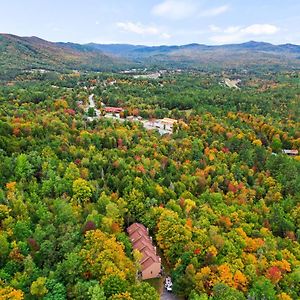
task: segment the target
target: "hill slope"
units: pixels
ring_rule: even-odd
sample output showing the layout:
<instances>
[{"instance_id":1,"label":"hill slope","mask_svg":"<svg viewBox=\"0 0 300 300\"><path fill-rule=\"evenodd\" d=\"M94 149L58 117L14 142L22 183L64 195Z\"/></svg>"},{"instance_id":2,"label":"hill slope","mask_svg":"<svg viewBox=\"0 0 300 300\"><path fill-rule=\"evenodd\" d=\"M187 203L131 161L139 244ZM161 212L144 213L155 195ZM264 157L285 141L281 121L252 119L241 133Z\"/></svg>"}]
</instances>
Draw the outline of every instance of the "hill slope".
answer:
<instances>
[{"instance_id":1,"label":"hill slope","mask_svg":"<svg viewBox=\"0 0 300 300\"><path fill-rule=\"evenodd\" d=\"M210 46L198 44L192 44L180 46L158 46L152 47L140 45L115 44L111 45L91 44L82 45L73 43L55 43L44 40L37 37L19 37L14 35L4 34L0 34L0 78L5 78L9 76L25 70L39 69L54 70L71 70L76 69L90 71L103 71L123 69L131 67L153 67L157 66L161 68L233 68L240 67L245 68L249 67L288 68L300 68L300 46L289 44L276 46L268 43L250 42L236 45Z\"/></svg>"},{"instance_id":2,"label":"hill slope","mask_svg":"<svg viewBox=\"0 0 300 300\"><path fill-rule=\"evenodd\" d=\"M54 70L73 69L96 70L110 70L119 66L128 64L125 60L105 54L98 50L96 50L80 45L75 47L68 44L52 43L36 37L22 37L6 34L0 34L0 67L1 73L23 70L39 69Z\"/></svg>"}]
</instances>

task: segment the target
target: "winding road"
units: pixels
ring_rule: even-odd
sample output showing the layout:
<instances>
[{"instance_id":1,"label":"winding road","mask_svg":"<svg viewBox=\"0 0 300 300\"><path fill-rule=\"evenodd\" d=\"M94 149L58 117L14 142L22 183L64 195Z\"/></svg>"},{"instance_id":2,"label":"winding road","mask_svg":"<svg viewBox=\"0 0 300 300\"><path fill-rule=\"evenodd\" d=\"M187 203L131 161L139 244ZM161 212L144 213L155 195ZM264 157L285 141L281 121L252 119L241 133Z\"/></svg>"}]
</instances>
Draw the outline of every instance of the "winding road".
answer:
<instances>
[{"instance_id":1,"label":"winding road","mask_svg":"<svg viewBox=\"0 0 300 300\"><path fill-rule=\"evenodd\" d=\"M99 118L101 114L100 110L97 109L95 103L94 98L94 94L91 94L89 97L89 105L87 109L87 111L91 108L93 108L95 110L96 116L94 117L90 117L90 119L95 120L93 119L97 119Z\"/></svg>"}]
</instances>

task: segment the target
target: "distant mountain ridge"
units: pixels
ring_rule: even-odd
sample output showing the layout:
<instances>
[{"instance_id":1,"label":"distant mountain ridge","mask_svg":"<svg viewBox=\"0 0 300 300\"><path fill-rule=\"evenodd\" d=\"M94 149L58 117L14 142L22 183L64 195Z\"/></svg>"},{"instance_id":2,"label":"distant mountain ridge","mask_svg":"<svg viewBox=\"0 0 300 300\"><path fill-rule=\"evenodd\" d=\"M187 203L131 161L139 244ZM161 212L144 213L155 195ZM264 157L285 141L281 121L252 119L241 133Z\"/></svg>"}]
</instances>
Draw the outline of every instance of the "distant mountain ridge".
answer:
<instances>
[{"instance_id":1,"label":"distant mountain ridge","mask_svg":"<svg viewBox=\"0 0 300 300\"><path fill-rule=\"evenodd\" d=\"M300 68L300 46L291 44L274 45L270 43L262 42L250 41L245 43L237 44L217 45L217 46L193 43L185 45L157 46L134 45L128 44L101 44L89 43L82 46L92 50L100 51L105 54L118 56L140 65L149 67L153 66L189 68L196 68L205 69L206 67L213 68L228 68L264 66L270 68L277 68L281 67L290 69L296 68Z\"/></svg>"},{"instance_id":2,"label":"distant mountain ridge","mask_svg":"<svg viewBox=\"0 0 300 300\"><path fill-rule=\"evenodd\" d=\"M232 44L216 46L212 46L194 43L185 45L161 46L152 46L121 44L99 44L91 43L82 45L74 43L50 42L37 37L21 37L9 34L0 34L0 77L6 74L11 73L34 69L59 70L71 70L76 69L90 71L99 71L118 70L133 67L155 67L170 68L174 67L187 68L204 68L208 67L221 68L229 68L255 66L271 66L300 69L300 46L291 44L275 45L269 43L252 41L240 44Z\"/></svg>"},{"instance_id":3,"label":"distant mountain ridge","mask_svg":"<svg viewBox=\"0 0 300 300\"><path fill-rule=\"evenodd\" d=\"M300 46L291 44L274 45L270 43L263 42L249 41L249 42L238 44L232 44L218 45L214 46L212 45L198 44L196 43L184 45L160 46L147 46L141 45L119 44L97 44L93 43L87 44L85 46L102 51L105 53L111 53L121 55L132 53L143 52L169 52L183 50L205 50L209 51L216 50L233 50L238 51L253 50L263 52L288 53L300 53Z\"/></svg>"}]
</instances>

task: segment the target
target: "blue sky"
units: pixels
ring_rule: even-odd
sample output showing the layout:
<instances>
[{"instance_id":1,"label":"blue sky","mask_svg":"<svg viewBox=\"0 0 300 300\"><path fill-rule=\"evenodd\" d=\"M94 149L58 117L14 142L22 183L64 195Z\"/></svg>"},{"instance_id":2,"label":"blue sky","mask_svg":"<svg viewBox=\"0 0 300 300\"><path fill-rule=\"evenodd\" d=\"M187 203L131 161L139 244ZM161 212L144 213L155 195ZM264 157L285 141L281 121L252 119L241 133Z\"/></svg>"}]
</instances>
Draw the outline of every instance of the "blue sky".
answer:
<instances>
[{"instance_id":1,"label":"blue sky","mask_svg":"<svg viewBox=\"0 0 300 300\"><path fill-rule=\"evenodd\" d=\"M126 43L151 45L196 43L215 44L237 43L251 40L271 42L275 44L288 43L300 44L300 0L0 0L0 32L26 36L37 36L52 41L68 41L80 43L94 42L99 43Z\"/></svg>"}]
</instances>

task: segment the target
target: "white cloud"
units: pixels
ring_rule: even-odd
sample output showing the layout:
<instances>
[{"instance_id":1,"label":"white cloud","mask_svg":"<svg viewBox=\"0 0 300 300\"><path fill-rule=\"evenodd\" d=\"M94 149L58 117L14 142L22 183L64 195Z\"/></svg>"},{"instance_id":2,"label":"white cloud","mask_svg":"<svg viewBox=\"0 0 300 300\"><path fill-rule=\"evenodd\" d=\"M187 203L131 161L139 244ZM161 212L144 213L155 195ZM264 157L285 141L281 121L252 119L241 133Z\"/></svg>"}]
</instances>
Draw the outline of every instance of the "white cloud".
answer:
<instances>
[{"instance_id":1,"label":"white cloud","mask_svg":"<svg viewBox=\"0 0 300 300\"><path fill-rule=\"evenodd\" d=\"M268 35L274 34L278 32L280 30L276 26L268 24L254 24L243 29L242 32L246 34L259 35L267 34Z\"/></svg>"},{"instance_id":2,"label":"white cloud","mask_svg":"<svg viewBox=\"0 0 300 300\"><path fill-rule=\"evenodd\" d=\"M210 40L215 43L222 44L237 42L241 41L245 39L250 39L256 36L263 36L276 34L280 29L274 25L268 24L255 24L245 27L236 26L232 26L222 29L212 24L209 28L210 28L211 32L216 33L220 33L211 37Z\"/></svg>"},{"instance_id":3,"label":"white cloud","mask_svg":"<svg viewBox=\"0 0 300 300\"><path fill-rule=\"evenodd\" d=\"M217 7L211 9L205 10L202 12L200 12L200 16L205 17L210 17L217 16L226 12L229 10L229 6L228 5L225 5Z\"/></svg>"},{"instance_id":4,"label":"white cloud","mask_svg":"<svg viewBox=\"0 0 300 300\"><path fill-rule=\"evenodd\" d=\"M138 34L155 35L159 33L159 31L157 27L151 26L145 26L140 23L128 22L118 22L117 25L119 28L124 30L125 31L134 33Z\"/></svg>"},{"instance_id":5,"label":"white cloud","mask_svg":"<svg viewBox=\"0 0 300 300\"><path fill-rule=\"evenodd\" d=\"M116 24L118 28L122 29L124 31L134 33L140 35L149 35L158 36L164 39L168 39L171 38L171 35L165 32L161 32L163 31L159 28L155 26L147 26L142 24L138 22L119 22Z\"/></svg>"},{"instance_id":6,"label":"white cloud","mask_svg":"<svg viewBox=\"0 0 300 300\"><path fill-rule=\"evenodd\" d=\"M194 14L195 13L195 9L198 5L188 0L184 1L180 0L165 0L159 4L154 6L152 10L152 13L157 16L164 17L171 19L184 19Z\"/></svg>"}]
</instances>

